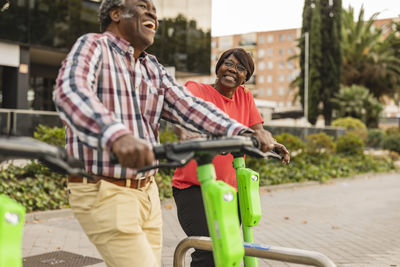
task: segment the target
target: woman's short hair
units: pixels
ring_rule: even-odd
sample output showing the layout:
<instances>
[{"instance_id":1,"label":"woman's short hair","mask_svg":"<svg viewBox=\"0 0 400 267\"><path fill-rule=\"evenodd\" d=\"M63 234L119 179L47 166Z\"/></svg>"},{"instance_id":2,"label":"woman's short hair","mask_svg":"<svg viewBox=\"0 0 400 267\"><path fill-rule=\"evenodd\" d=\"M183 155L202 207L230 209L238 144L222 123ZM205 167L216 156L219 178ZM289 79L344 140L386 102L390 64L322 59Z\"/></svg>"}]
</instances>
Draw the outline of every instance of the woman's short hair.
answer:
<instances>
[{"instance_id":1,"label":"woman's short hair","mask_svg":"<svg viewBox=\"0 0 400 267\"><path fill-rule=\"evenodd\" d=\"M246 81L248 81L253 74L254 72L254 62L251 56L248 52L241 48L233 48L224 52L220 57L216 65L215 71L216 75L218 71L221 66L226 59L231 55L235 56L236 59L245 67L247 71L246 76Z\"/></svg>"},{"instance_id":2,"label":"woman's short hair","mask_svg":"<svg viewBox=\"0 0 400 267\"><path fill-rule=\"evenodd\" d=\"M109 13L113 8L122 7L125 5L125 0L103 0L101 4L99 9L99 13L100 31L104 32L109 25L110 25L112 20L111 19L109 15Z\"/></svg>"}]
</instances>

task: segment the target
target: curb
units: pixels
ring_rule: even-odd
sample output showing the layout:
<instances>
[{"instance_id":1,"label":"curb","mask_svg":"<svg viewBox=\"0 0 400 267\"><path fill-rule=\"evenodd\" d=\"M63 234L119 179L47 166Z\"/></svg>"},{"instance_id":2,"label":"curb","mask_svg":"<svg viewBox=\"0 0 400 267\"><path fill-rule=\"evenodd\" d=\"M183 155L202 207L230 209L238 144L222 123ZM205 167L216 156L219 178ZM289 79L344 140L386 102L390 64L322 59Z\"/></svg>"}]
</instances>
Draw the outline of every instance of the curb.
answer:
<instances>
[{"instance_id":1,"label":"curb","mask_svg":"<svg viewBox=\"0 0 400 267\"><path fill-rule=\"evenodd\" d=\"M35 212L27 213L25 217L25 221L29 223L30 222L46 220L54 218L68 217L72 217L74 215L73 214L72 210L68 208L68 209L51 210L45 211L39 211Z\"/></svg>"},{"instance_id":2,"label":"curb","mask_svg":"<svg viewBox=\"0 0 400 267\"><path fill-rule=\"evenodd\" d=\"M399 172L392 171L394 172L378 173L369 173L357 175L352 177L342 178L333 178L325 182L313 181L309 181L297 183L280 184L276 185L260 186L260 193L262 194L275 191L294 189L313 186L322 185L333 185L339 182L358 179L368 179L374 177L381 177L389 175L399 175ZM27 213L25 219L27 223L51 219L53 218L72 217L74 216L72 210L68 208L69 209L64 209L44 211L40 211L29 213ZM161 201L161 205L175 204L173 198L165 199Z\"/></svg>"}]
</instances>

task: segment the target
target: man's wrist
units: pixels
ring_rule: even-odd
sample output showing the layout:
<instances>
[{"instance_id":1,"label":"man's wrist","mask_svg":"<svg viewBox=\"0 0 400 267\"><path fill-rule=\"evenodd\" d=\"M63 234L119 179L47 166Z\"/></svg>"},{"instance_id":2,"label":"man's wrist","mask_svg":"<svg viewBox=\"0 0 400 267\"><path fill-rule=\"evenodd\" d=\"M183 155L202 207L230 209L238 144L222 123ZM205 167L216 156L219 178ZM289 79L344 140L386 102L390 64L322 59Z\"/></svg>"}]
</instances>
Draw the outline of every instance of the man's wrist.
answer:
<instances>
[{"instance_id":1,"label":"man's wrist","mask_svg":"<svg viewBox=\"0 0 400 267\"><path fill-rule=\"evenodd\" d=\"M249 128L245 128L245 129L240 130L238 134L239 135L241 136L252 135L254 132L255 131Z\"/></svg>"}]
</instances>

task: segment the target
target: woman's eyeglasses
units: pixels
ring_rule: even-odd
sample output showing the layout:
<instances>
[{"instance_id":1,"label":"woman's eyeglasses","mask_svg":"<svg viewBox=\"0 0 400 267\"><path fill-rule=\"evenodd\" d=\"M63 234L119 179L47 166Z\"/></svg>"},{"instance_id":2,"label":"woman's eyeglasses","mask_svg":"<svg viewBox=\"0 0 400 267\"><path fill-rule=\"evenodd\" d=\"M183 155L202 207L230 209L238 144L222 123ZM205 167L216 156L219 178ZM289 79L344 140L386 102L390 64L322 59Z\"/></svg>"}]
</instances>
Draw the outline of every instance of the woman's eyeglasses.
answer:
<instances>
[{"instance_id":1,"label":"woman's eyeglasses","mask_svg":"<svg viewBox=\"0 0 400 267\"><path fill-rule=\"evenodd\" d=\"M237 71L242 72L242 73L247 71L247 70L243 65L239 63L240 64L235 64L233 61L229 60L225 60L223 63L226 67L231 68L235 67Z\"/></svg>"}]
</instances>

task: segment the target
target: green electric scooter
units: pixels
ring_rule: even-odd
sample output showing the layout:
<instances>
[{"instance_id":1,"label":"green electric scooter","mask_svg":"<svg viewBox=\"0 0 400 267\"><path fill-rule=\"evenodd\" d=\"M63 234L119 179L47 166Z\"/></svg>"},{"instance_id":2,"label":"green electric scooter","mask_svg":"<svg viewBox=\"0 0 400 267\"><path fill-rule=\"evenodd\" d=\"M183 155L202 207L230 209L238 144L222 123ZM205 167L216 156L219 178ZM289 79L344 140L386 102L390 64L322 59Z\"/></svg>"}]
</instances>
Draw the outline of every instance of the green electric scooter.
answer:
<instances>
[{"instance_id":1,"label":"green electric scooter","mask_svg":"<svg viewBox=\"0 0 400 267\"><path fill-rule=\"evenodd\" d=\"M150 166L140 170L142 171L162 167L179 167L184 165L192 158L196 160L198 165L197 172L201 188L209 231L212 241L212 249L216 266L239 266L244 256L244 250L243 241L253 243L252 226L257 225L261 217L261 213L259 193L259 174L246 168L243 155L246 154L262 158L269 157L282 158L276 153L264 153L258 150L258 142L255 138L236 136L237 137L223 138L195 139L187 141L156 146L153 150L157 159L167 159L168 163L162 163L156 166ZM241 213L243 235L242 239L237 209L237 202L236 189L222 181L217 181L214 166L211 162L216 155L232 152L235 158L233 164L237 174L239 197L239 202ZM257 259L253 257L244 257L245 267L258 267Z\"/></svg>"},{"instance_id":2,"label":"green electric scooter","mask_svg":"<svg viewBox=\"0 0 400 267\"><path fill-rule=\"evenodd\" d=\"M281 159L279 155L271 152L263 153L259 148L259 143L257 139L249 137L236 136L229 137L194 139L180 142L157 145L153 149L156 158L164 161L157 165L146 167L138 171L145 171L156 168L169 167L180 167L185 165L192 159L196 159L198 166L197 173L201 188L209 231L211 237L187 237L177 245L174 255L174 267L185 267L185 253L191 248L213 251L214 260L217 267L230 267L239 266L244 258L244 266L249 267L258 266L257 258L263 258L287 262L298 263L309 265L333 267L337 266L328 258L319 252L254 244L253 239L252 227L258 224L261 217L261 210L259 190L259 174L252 170L245 168L244 155L260 158L267 158L271 157ZM238 217L236 190L222 181L216 181L215 171L212 160L217 154L233 153L234 158L233 165L236 170L238 184L239 204L241 212L243 239L241 233Z\"/></svg>"}]
</instances>

